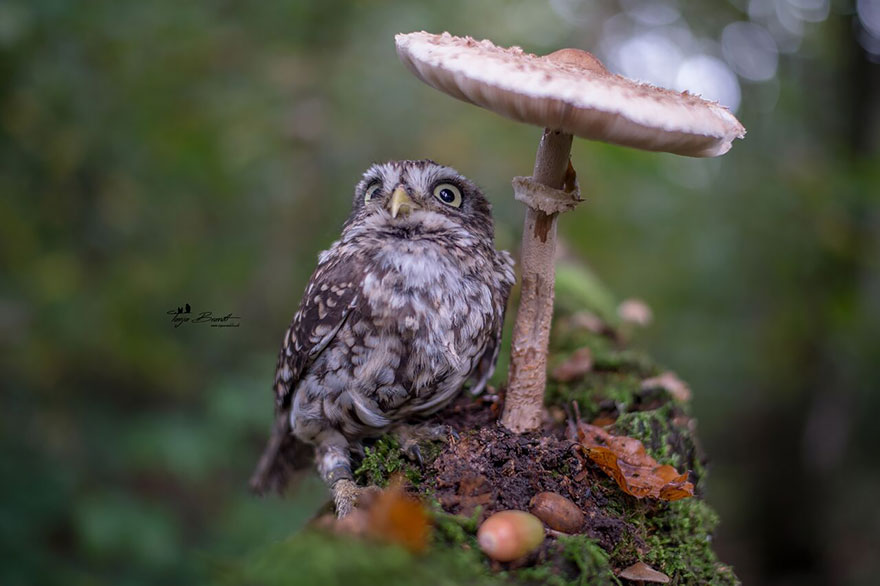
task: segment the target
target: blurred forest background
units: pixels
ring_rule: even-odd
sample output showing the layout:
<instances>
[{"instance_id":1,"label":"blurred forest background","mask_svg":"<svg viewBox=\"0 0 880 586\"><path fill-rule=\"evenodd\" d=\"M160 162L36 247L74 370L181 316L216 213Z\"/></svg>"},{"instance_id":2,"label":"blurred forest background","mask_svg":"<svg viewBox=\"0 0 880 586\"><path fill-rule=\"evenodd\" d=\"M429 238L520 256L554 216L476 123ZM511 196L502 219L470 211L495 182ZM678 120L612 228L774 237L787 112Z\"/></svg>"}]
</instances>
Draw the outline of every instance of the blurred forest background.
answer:
<instances>
[{"instance_id":1,"label":"blurred forest background","mask_svg":"<svg viewBox=\"0 0 880 586\"><path fill-rule=\"evenodd\" d=\"M870 584L880 572L880 424L880 0L663 0L235 1L3 0L0 4L0 337L3 390L0 406L0 584L189 584L207 581L213 569L300 528L326 496L314 478L285 500L251 498L245 482L266 435L272 413L271 383L277 347L317 257L338 233L359 174L374 160L428 157L455 167L482 185L495 205L498 246L516 251L524 209L511 198L510 177L530 173L540 129L514 123L431 90L408 73L395 57L393 34L421 30L467 34L543 54L568 45L594 51L616 72L720 100L735 110L749 134L721 159L695 160L574 140L573 160L588 202L561 220L561 234L618 296L644 298L657 318L636 342L691 382L702 439L712 461L708 499L723 516L716 549L747 584ZM187 304L198 311L240 315L240 328L172 327L168 311Z\"/></svg>"}]
</instances>

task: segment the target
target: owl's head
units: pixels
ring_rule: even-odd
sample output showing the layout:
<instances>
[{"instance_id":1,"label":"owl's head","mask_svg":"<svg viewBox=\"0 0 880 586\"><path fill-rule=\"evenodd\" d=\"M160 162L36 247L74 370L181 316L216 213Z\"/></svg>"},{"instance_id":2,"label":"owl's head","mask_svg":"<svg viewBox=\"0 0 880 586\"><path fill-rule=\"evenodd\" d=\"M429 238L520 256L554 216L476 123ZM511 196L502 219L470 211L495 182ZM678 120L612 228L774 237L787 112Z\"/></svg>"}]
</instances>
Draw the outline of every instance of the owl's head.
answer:
<instances>
[{"instance_id":1,"label":"owl's head","mask_svg":"<svg viewBox=\"0 0 880 586\"><path fill-rule=\"evenodd\" d=\"M373 164L365 173L355 189L352 212L348 224L365 222L376 228L398 229L402 234L411 231L433 231L437 232L464 227L473 234L492 237L493 229L490 204L477 186L454 169L428 160L407 160Z\"/></svg>"}]
</instances>

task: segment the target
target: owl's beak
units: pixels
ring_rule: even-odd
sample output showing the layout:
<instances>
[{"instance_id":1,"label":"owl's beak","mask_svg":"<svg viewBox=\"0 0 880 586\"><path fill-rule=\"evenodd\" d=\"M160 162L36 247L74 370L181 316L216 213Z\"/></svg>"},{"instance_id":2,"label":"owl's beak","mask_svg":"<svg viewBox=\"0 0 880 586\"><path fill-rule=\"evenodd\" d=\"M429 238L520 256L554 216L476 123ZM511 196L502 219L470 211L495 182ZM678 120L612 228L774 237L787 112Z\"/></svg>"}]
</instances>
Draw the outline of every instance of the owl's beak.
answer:
<instances>
[{"instance_id":1,"label":"owl's beak","mask_svg":"<svg viewBox=\"0 0 880 586\"><path fill-rule=\"evenodd\" d=\"M398 185L394 190L390 202L390 209L392 217L396 219L399 214L406 216L412 211L421 207L411 199L402 185Z\"/></svg>"}]
</instances>

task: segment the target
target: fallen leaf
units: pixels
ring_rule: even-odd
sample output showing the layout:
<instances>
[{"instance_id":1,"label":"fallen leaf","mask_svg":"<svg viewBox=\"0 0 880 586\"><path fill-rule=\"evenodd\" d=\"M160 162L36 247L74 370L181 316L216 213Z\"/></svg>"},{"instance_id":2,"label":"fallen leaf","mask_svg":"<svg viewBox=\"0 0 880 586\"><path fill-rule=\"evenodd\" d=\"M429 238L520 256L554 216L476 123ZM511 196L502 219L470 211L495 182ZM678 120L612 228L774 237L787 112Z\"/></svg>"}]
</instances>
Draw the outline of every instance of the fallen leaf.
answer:
<instances>
[{"instance_id":1,"label":"fallen leaf","mask_svg":"<svg viewBox=\"0 0 880 586\"><path fill-rule=\"evenodd\" d=\"M665 584L670 582L670 578L665 574L654 569L645 563L640 561L621 571L618 575L618 577L633 581L637 581L659 583Z\"/></svg>"},{"instance_id":2,"label":"fallen leaf","mask_svg":"<svg viewBox=\"0 0 880 586\"><path fill-rule=\"evenodd\" d=\"M430 527L428 515L422 504L415 499L407 495L400 480L392 480L388 488L382 491L367 510L367 531L370 536L381 540L399 544L414 552L421 552L426 550Z\"/></svg>"},{"instance_id":3,"label":"fallen leaf","mask_svg":"<svg viewBox=\"0 0 880 586\"><path fill-rule=\"evenodd\" d=\"M638 498L648 497L671 501L693 496L694 485L687 480L688 476L687 472L680 474L673 466L661 465L648 455L643 445L639 440L623 436L615 436L599 427L579 421L577 428L578 441L586 449L588 457L613 479L627 493Z\"/></svg>"},{"instance_id":4,"label":"fallen leaf","mask_svg":"<svg viewBox=\"0 0 880 586\"><path fill-rule=\"evenodd\" d=\"M365 537L398 544L413 552L421 552L426 550L430 528L428 514L420 502L407 495L400 478L393 478L386 489L369 494L359 502L358 506L346 516L338 519L333 515L325 515L313 522L314 527L345 535L364 538Z\"/></svg>"},{"instance_id":5,"label":"fallen leaf","mask_svg":"<svg viewBox=\"0 0 880 586\"><path fill-rule=\"evenodd\" d=\"M653 313L649 306L642 300L633 298L625 300L617 307L617 312L622 321L644 327L650 325L653 319Z\"/></svg>"},{"instance_id":6,"label":"fallen leaf","mask_svg":"<svg viewBox=\"0 0 880 586\"><path fill-rule=\"evenodd\" d=\"M614 424L618 418L606 415L605 415L601 415L592 420L592 424L596 426L602 427Z\"/></svg>"},{"instance_id":7,"label":"fallen leaf","mask_svg":"<svg viewBox=\"0 0 880 586\"><path fill-rule=\"evenodd\" d=\"M584 347L577 350L555 368L551 375L553 379L559 382L570 382L581 377L587 373L592 369L593 363L590 348Z\"/></svg>"},{"instance_id":8,"label":"fallen leaf","mask_svg":"<svg viewBox=\"0 0 880 586\"><path fill-rule=\"evenodd\" d=\"M672 397L679 401L685 402L690 400L692 395L691 391L688 385L683 381L672 371L667 371L655 377L644 379L641 383L641 389L646 390L657 389L657 388L666 390Z\"/></svg>"}]
</instances>

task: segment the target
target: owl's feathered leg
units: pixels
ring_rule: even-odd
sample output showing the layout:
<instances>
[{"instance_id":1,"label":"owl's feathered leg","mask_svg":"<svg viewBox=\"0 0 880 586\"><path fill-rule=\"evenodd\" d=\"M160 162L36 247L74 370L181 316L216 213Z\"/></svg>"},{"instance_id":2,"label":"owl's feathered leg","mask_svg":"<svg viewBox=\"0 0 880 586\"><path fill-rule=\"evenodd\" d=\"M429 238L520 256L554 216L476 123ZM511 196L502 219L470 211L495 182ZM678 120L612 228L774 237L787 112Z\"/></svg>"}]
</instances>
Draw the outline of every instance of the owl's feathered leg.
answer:
<instances>
[{"instance_id":1,"label":"owl's feathered leg","mask_svg":"<svg viewBox=\"0 0 880 586\"><path fill-rule=\"evenodd\" d=\"M337 516L338 518L342 518L348 515L354 510L358 503L360 497L364 490L362 487L358 487L354 481L349 479L340 479L335 483L331 489Z\"/></svg>"},{"instance_id":2,"label":"owl's feathered leg","mask_svg":"<svg viewBox=\"0 0 880 586\"><path fill-rule=\"evenodd\" d=\"M351 465L350 445L347 439L337 431L333 430L322 433L317 440L316 454L318 471L321 477L330 489L333 496L337 517L343 517L349 514L356 506L359 498L366 489L357 486L354 480Z\"/></svg>"}]
</instances>

